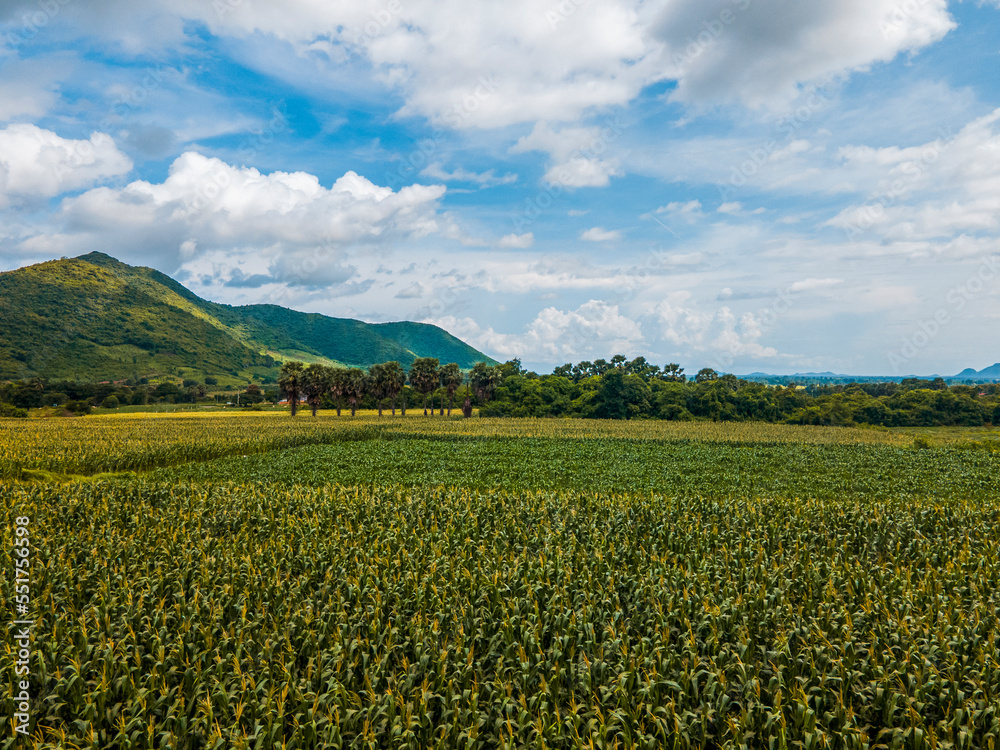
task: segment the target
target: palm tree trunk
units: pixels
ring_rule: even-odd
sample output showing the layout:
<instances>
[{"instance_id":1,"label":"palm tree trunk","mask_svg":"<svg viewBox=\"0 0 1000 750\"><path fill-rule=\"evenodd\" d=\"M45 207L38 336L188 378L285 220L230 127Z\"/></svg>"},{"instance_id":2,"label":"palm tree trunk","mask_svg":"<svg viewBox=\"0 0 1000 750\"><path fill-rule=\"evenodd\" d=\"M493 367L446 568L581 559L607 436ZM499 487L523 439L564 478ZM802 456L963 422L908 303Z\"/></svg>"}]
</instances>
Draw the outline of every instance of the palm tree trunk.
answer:
<instances>
[{"instance_id":1,"label":"palm tree trunk","mask_svg":"<svg viewBox=\"0 0 1000 750\"><path fill-rule=\"evenodd\" d=\"M453 407L454 395L455 394L451 393L449 395L449 402L448 407L447 414L450 418L451 412Z\"/></svg>"},{"instance_id":2,"label":"palm tree trunk","mask_svg":"<svg viewBox=\"0 0 1000 750\"><path fill-rule=\"evenodd\" d=\"M382 418L383 407L383 403L381 399L377 400L378 406L378 416Z\"/></svg>"}]
</instances>

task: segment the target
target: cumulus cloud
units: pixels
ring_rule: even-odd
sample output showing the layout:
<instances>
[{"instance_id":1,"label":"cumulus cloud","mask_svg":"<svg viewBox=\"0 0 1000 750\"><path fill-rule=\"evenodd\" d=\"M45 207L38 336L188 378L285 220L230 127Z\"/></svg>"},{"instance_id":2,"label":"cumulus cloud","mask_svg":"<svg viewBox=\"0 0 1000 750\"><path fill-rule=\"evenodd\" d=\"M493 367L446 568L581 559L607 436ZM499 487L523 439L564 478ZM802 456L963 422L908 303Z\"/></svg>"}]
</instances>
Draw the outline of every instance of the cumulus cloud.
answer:
<instances>
[{"instance_id":1,"label":"cumulus cloud","mask_svg":"<svg viewBox=\"0 0 1000 750\"><path fill-rule=\"evenodd\" d=\"M855 147L841 149L842 169L861 178L868 178L872 189L866 200L843 210L828 223L845 231L851 241L874 235L897 241L907 241L952 238L965 233L995 232L1000 226L1000 108L988 115L974 120L953 137L944 136L922 145L907 148L889 147L885 148Z\"/></svg>"},{"instance_id":2,"label":"cumulus cloud","mask_svg":"<svg viewBox=\"0 0 1000 750\"><path fill-rule=\"evenodd\" d=\"M922 0L906 4L893 0L844 0L834 3L804 3L797 0L680 0L667 4L652 25L654 35L665 43L669 74L679 82L672 98L681 102L698 104L736 98L754 107L791 101L799 94L801 84L823 82L850 72L867 70L873 63L889 61L902 53L913 53L941 39L956 26L947 9L947 0Z\"/></svg>"},{"instance_id":3,"label":"cumulus cloud","mask_svg":"<svg viewBox=\"0 0 1000 750\"><path fill-rule=\"evenodd\" d=\"M362 51L385 81L407 92L402 114L420 114L449 127L499 127L531 121L570 122L595 109L628 104L646 84L666 78L677 80L676 100L693 103L739 98L753 106L792 99L801 84L827 80L927 47L955 27L944 0L901 3L896 0L846 0L836 3L802 3L795 0L687 0L647 3L636 0L615 0L598 4L550 4L516 0L499 5L483 0L415 0L403 3L292 0L276 8L260 3L220 14L193 0L185 0L178 11L202 17L216 33L243 34L270 33L306 49L327 37Z\"/></svg>"},{"instance_id":4,"label":"cumulus cloud","mask_svg":"<svg viewBox=\"0 0 1000 750\"><path fill-rule=\"evenodd\" d=\"M0 207L25 199L38 199L54 197L70 191L88 187L99 181L128 173L133 167L131 160L118 150L110 136L96 132L87 140L64 139L55 133L30 124L14 124L0 131Z\"/></svg>"},{"instance_id":5,"label":"cumulus cloud","mask_svg":"<svg viewBox=\"0 0 1000 750\"><path fill-rule=\"evenodd\" d=\"M726 305L714 311L705 312L664 300L652 308L652 316L656 322L656 335L658 339L686 348L690 351L706 353L724 357L772 358L779 354L775 348L762 345L760 341L764 333L761 321L754 313L744 313L739 317Z\"/></svg>"},{"instance_id":6,"label":"cumulus cloud","mask_svg":"<svg viewBox=\"0 0 1000 750\"><path fill-rule=\"evenodd\" d=\"M520 333L499 333L491 327L483 328L470 318L446 317L430 321L479 348L502 358L518 357L528 361L558 361L577 360L593 356L608 356L608 352L622 353L628 355L636 353L642 348L642 325L622 314L617 306L598 300L590 300L574 310L563 310L553 307L544 308Z\"/></svg>"},{"instance_id":7,"label":"cumulus cloud","mask_svg":"<svg viewBox=\"0 0 1000 750\"><path fill-rule=\"evenodd\" d=\"M413 185L394 192L350 171L326 189L314 175L300 172L264 174L255 169L234 166L190 151L175 160L164 183L135 181L121 188L96 188L64 201L58 216L64 232L56 239L72 250L98 246L121 248L122 257L138 260L153 253L165 268L172 269L196 256L219 249L270 258L270 274L277 280L308 284L341 283L354 272L344 261L349 248L451 231L451 224L437 214L437 202L446 190L441 186Z\"/></svg>"},{"instance_id":8,"label":"cumulus cloud","mask_svg":"<svg viewBox=\"0 0 1000 750\"><path fill-rule=\"evenodd\" d=\"M127 54L180 47L189 20L208 27L215 35L258 40L262 37L292 46L307 63L329 72L368 69L382 84L402 93L401 116L421 116L446 129L491 129L530 123L572 123L588 115L628 105L651 83L676 80L675 100L696 104L739 98L752 106L789 101L807 84L826 81L928 46L956 27L943 0L901 3L896 0L845 0L835 3L803 3L796 0L664 0L610 0L600 3L539 3L534 0L513 0L500 4L487 0L291 0L278 5L260 2L187 0L105 0L97 4L59 4L56 14L45 21L45 33L57 40L81 33L101 37ZM555 159L554 167L567 166L567 185L603 185L620 170L614 161L594 154L572 163ZM12 20L39 9L34 0L9 0L4 9ZM43 89L16 92L21 109L35 107Z\"/></svg>"},{"instance_id":9,"label":"cumulus cloud","mask_svg":"<svg viewBox=\"0 0 1000 750\"><path fill-rule=\"evenodd\" d=\"M530 134L519 139L509 151L516 153L535 151L548 152L553 163L544 177L546 182L572 188L585 187L600 187L608 185L611 177L624 175L618 158L602 156L622 131L622 125L614 123L606 127L570 127L554 130L548 123L538 123Z\"/></svg>"},{"instance_id":10,"label":"cumulus cloud","mask_svg":"<svg viewBox=\"0 0 1000 750\"><path fill-rule=\"evenodd\" d=\"M532 232L519 235L515 234L509 234L502 237L498 242L498 246L502 248L512 248L525 249L531 247L534 243L534 236Z\"/></svg>"}]
</instances>

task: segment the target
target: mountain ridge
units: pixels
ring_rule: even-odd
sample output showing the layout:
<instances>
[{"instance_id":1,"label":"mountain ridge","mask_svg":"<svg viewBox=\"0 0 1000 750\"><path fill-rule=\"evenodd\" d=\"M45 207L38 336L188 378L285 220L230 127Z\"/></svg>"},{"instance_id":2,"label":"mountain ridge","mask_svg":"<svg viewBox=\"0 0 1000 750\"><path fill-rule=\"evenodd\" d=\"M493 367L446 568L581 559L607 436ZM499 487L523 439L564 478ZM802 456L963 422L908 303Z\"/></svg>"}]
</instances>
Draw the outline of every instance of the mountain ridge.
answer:
<instances>
[{"instance_id":1,"label":"mountain ridge","mask_svg":"<svg viewBox=\"0 0 1000 750\"><path fill-rule=\"evenodd\" d=\"M302 312L267 304L233 306L202 299L175 280L155 269L125 264L105 253L93 252L74 258L53 260L0 274L0 316L6 324L0 329L0 381L38 376L82 380L165 376L245 380L276 375L282 361L292 359L342 366L368 367L379 362L397 360L406 367L417 357L436 357L443 362L456 362L465 370L480 361L495 363L492 359L435 325L414 322L374 323Z\"/></svg>"}]
</instances>

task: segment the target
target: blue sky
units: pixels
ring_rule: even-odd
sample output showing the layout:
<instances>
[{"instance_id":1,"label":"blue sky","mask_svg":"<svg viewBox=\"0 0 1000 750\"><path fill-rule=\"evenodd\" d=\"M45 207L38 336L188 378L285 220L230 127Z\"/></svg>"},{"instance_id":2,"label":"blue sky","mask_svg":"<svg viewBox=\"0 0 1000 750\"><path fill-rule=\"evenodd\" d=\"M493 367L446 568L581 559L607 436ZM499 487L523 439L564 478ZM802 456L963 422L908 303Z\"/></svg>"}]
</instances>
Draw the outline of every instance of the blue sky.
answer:
<instances>
[{"instance_id":1,"label":"blue sky","mask_svg":"<svg viewBox=\"0 0 1000 750\"><path fill-rule=\"evenodd\" d=\"M0 270L97 250L166 272L205 298L235 304L270 302L312 312L377 321L409 319L436 323L500 360L516 356L542 373L566 362L623 354L738 373L832 371L860 374L947 374L1000 361L996 332L1000 315L1000 3L933 0L602 0L288 0L149 0L10 0L0 7Z\"/></svg>"}]
</instances>

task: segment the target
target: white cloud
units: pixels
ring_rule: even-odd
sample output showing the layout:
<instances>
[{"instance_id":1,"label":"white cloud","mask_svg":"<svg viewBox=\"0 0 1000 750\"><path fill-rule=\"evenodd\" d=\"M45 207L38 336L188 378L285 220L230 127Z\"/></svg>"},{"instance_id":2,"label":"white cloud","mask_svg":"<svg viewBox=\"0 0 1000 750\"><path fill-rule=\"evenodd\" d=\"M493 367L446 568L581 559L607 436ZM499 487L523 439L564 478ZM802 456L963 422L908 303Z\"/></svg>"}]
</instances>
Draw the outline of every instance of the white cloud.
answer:
<instances>
[{"instance_id":1,"label":"white cloud","mask_svg":"<svg viewBox=\"0 0 1000 750\"><path fill-rule=\"evenodd\" d=\"M809 278L792 283L787 289L792 293L807 291L813 291L843 284L843 279L833 278L818 279L814 278Z\"/></svg>"},{"instance_id":2,"label":"white cloud","mask_svg":"<svg viewBox=\"0 0 1000 750\"><path fill-rule=\"evenodd\" d=\"M30 124L14 124L0 131L0 208L13 200L48 198L90 186L104 179L125 174L133 168L131 160L119 151L110 137L102 133L95 133L87 140L64 139L55 133Z\"/></svg>"},{"instance_id":3,"label":"white cloud","mask_svg":"<svg viewBox=\"0 0 1000 750\"><path fill-rule=\"evenodd\" d=\"M25 60L4 60L0 77L0 122L11 121L20 118L37 118L46 115L57 100L56 83L67 67L76 61L72 56L62 55L54 58ZM0 48L0 59L3 56Z\"/></svg>"},{"instance_id":4,"label":"white cloud","mask_svg":"<svg viewBox=\"0 0 1000 750\"><path fill-rule=\"evenodd\" d=\"M537 123L529 135L521 137L510 150L512 154L533 151L548 152L554 162L545 175L546 182L567 187L600 187L608 185L611 177L624 175L618 158L602 157L609 147L622 131L622 125L614 124L604 128L594 127L570 127L554 130L546 123Z\"/></svg>"},{"instance_id":5,"label":"white cloud","mask_svg":"<svg viewBox=\"0 0 1000 750\"><path fill-rule=\"evenodd\" d=\"M521 0L498 3L487 0L289 0L280 4L239 0L148 0L104 0L100 4L61 3L42 31L58 42L81 34L101 37L114 49L130 54L182 47L187 20L206 25L216 35L251 40L259 49L262 38L289 45L307 65L329 76L367 72L403 96L400 116L420 116L449 129L490 129L529 123L572 123L596 112L629 105L651 82L677 80L675 99L696 104L738 98L752 105L787 102L806 84L826 81L924 48L955 28L944 0L923 0L910 4L889 0L845 0L835 3L803 3L796 0L610 0L578 6ZM574 173L585 185L616 170L596 157L588 170L578 166ZM35 1L10 0L3 11L13 20L39 8Z\"/></svg>"},{"instance_id":6,"label":"white cloud","mask_svg":"<svg viewBox=\"0 0 1000 750\"><path fill-rule=\"evenodd\" d=\"M494 168L478 174L460 167L448 173L440 163L433 163L422 170L420 174L439 180L450 181L473 182L485 187L490 186L511 184L516 182L519 177L515 174L509 173L502 176L496 176Z\"/></svg>"},{"instance_id":7,"label":"white cloud","mask_svg":"<svg viewBox=\"0 0 1000 750\"><path fill-rule=\"evenodd\" d=\"M581 235L581 239L592 242L605 242L620 240L621 233L617 230L606 230L601 227L594 227L584 231Z\"/></svg>"},{"instance_id":8,"label":"white cloud","mask_svg":"<svg viewBox=\"0 0 1000 750\"><path fill-rule=\"evenodd\" d=\"M890 61L901 53L913 53L939 40L956 26L947 9L947 0L923 0L906 4L893 0L844 0L834 3L804 3L799 0L677 0L667 5L653 25L654 32L666 45L665 59L669 62L670 75L679 81L673 99L695 104L737 98L752 106L786 103L797 97L802 84L824 82L853 71L867 71L874 63Z\"/></svg>"},{"instance_id":9,"label":"white cloud","mask_svg":"<svg viewBox=\"0 0 1000 750\"><path fill-rule=\"evenodd\" d=\"M449 127L497 127L526 122L572 122L590 110L629 103L646 84L666 77L678 80L675 99L697 103L737 97L754 106L794 98L800 84L827 80L928 46L956 27L943 0L925 0L909 4L891 0L846 0L836 3L802 3L797 0L682 0L653 3L619 0L574 7L516 0L499 5L481 0L413 0L409 2L292 0L278 7L245 4L215 19L194 0L187 0L179 10L204 17L216 33L271 33L305 48L328 37L363 50L385 82L406 90L405 115L420 114Z\"/></svg>"},{"instance_id":10,"label":"white cloud","mask_svg":"<svg viewBox=\"0 0 1000 750\"><path fill-rule=\"evenodd\" d=\"M657 337L672 344L686 347L690 351L735 357L768 358L776 357L778 353L775 348L762 345L763 328L761 322L754 313L745 313L738 318L728 306L724 306L713 312L704 312L663 300L651 310L657 324Z\"/></svg>"},{"instance_id":11,"label":"white cloud","mask_svg":"<svg viewBox=\"0 0 1000 750\"><path fill-rule=\"evenodd\" d=\"M502 248L515 248L524 249L533 246L535 239L533 233L529 232L521 235L513 234L509 234L502 237L498 242L498 246Z\"/></svg>"},{"instance_id":12,"label":"white cloud","mask_svg":"<svg viewBox=\"0 0 1000 750\"><path fill-rule=\"evenodd\" d=\"M702 204L697 199L685 202L672 202L664 206L657 208L654 213L661 215L665 215L683 220L689 223L693 223L705 216L702 210Z\"/></svg>"},{"instance_id":13,"label":"white cloud","mask_svg":"<svg viewBox=\"0 0 1000 750\"><path fill-rule=\"evenodd\" d=\"M220 160L189 152L175 160L164 183L135 181L119 189L97 188L63 202L58 218L63 223L63 235L34 238L36 242L61 242L66 250L91 249L95 246L120 248L124 259L140 260L155 254L164 270L174 269L194 255L221 249L231 251L235 257L250 255L269 257L273 276L295 283L342 283L347 253L356 247L453 232L453 223L437 214L437 202L446 190L441 186L412 185L396 191L375 184L350 171L326 189L315 176L303 172L262 174L255 169L235 167Z\"/></svg>"},{"instance_id":14,"label":"white cloud","mask_svg":"<svg viewBox=\"0 0 1000 750\"><path fill-rule=\"evenodd\" d=\"M618 307L598 300L590 300L574 310L561 310L554 307L545 308L519 333L499 333L491 327L483 328L470 318L445 317L431 321L482 350L503 358L517 357L529 361L574 361L593 356L607 357L609 352L630 355L638 352L642 345L642 328L640 323L621 314Z\"/></svg>"},{"instance_id":15,"label":"white cloud","mask_svg":"<svg viewBox=\"0 0 1000 750\"><path fill-rule=\"evenodd\" d=\"M841 149L845 169L867 179L873 190L864 202L845 209L828 223L845 231L852 241L873 233L895 241L906 241L953 238L965 233L995 232L1000 226L1000 108L989 115L974 120L952 138L941 138L923 145L906 148L891 147L885 148L855 147Z\"/></svg>"}]
</instances>

